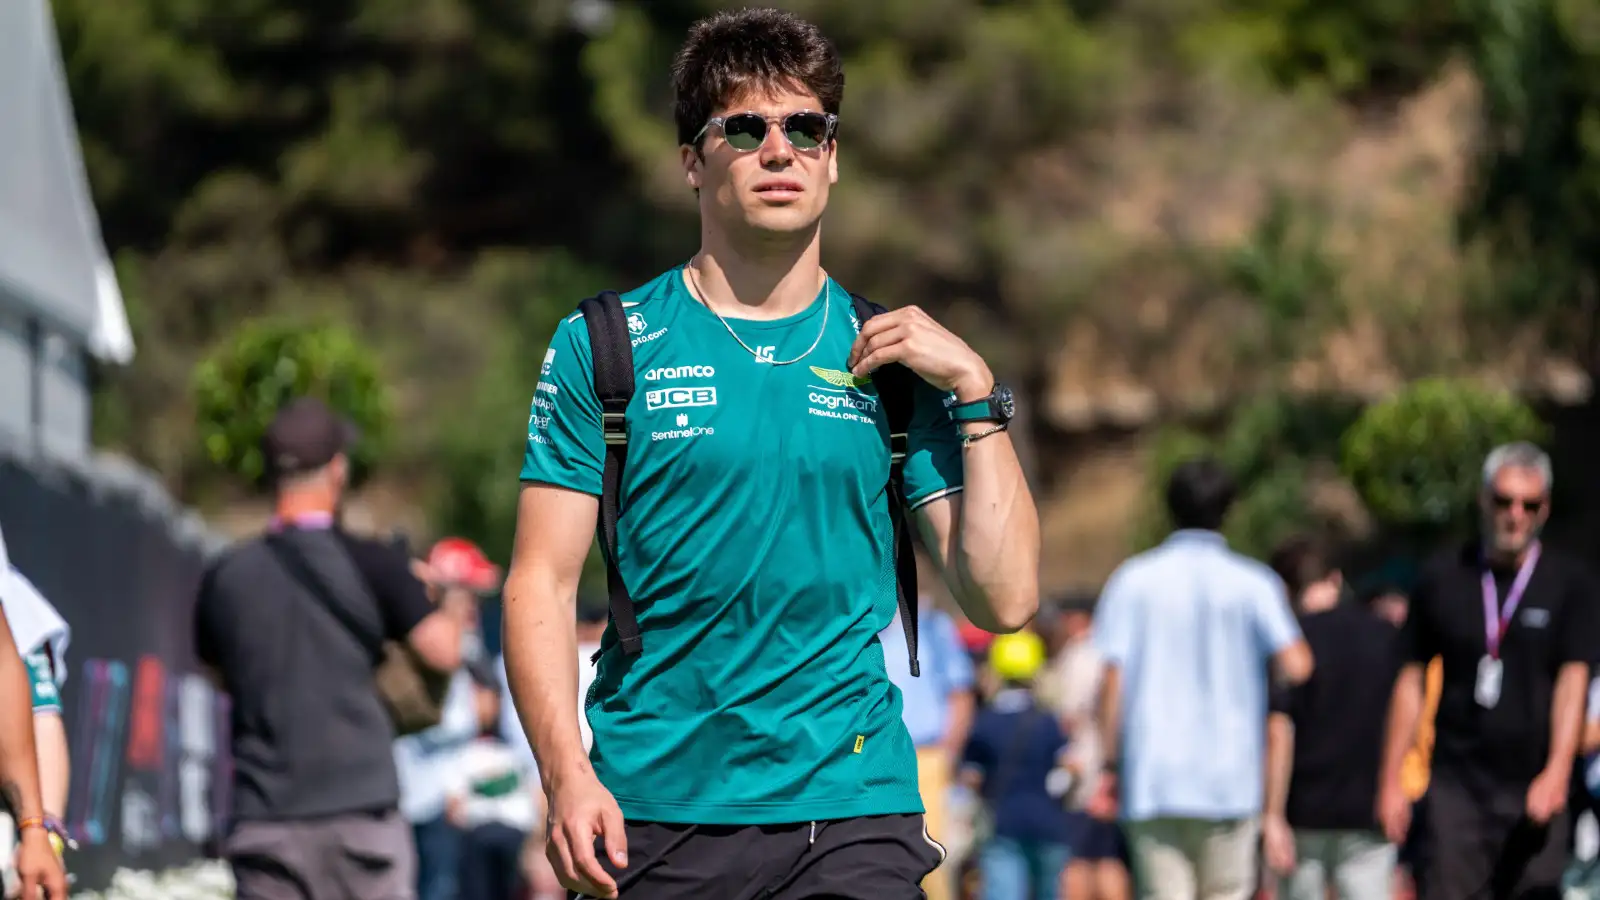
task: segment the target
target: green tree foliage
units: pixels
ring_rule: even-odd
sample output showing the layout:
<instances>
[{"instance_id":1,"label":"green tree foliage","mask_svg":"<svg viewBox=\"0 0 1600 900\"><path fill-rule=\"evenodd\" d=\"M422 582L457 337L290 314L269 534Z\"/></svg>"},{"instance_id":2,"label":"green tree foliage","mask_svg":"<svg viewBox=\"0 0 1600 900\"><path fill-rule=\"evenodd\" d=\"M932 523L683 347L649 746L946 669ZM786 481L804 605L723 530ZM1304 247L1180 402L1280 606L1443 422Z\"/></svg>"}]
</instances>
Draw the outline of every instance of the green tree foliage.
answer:
<instances>
[{"instance_id":1,"label":"green tree foliage","mask_svg":"<svg viewBox=\"0 0 1600 900\"><path fill-rule=\"evenodd\" d=\"M1296 531L1326 527L1331 524L1313 501L1312 490L1317 478L1334 466L1330 448L1337 448L1339 434L1356 418L1360 408L1348 399L1326 396L1297 397L1265 394L1231 412L1221 426L1208 434L1184 428L1168 428L1158 436L1149 463L1151 495L1135 533L1134 546L1144 550L1162 539L1172 529L1162 496L1173 471L1184 461L1209 454L1226 466L1238 482L1239 494L1223 528L1233 547L1251 555L1264 556L1280 541Z\"/></svg>"},{"instance_id":2,"label":"green tree foliage","mask_svg":"<svg viewBox=\"0 0 1600 900\"><path fill-rule=\"evenodd\" d=\"M274 320L248 323L194 371L193 389L204 451L212 463L254 483L265 473L260 441L276 412L288 401L300 396L318 396L360 429L362 438L350 454L353 474L357 480L374 464L383 448L393 412L375 356L344 327Z\"/></svg>"},{"instance_id":3,"label":"green tree foliage","mask_svg":"<svg viewBox=\"0 0 1600 900\"><path fill-rule=\"evenodd\" d=\"M1495 445L1518 440L1541 440L1546 429L1535 413L1515 396L1448 379L1436 378L1417 382L1395 396L1366 410L1342 440L1342 468L1372 513L1381 523L1397 529L1449 533L1470 526L1484 458Z\"/></svg>"},{"instance_id":4,"label":"green tree foliage","mask_svg":"<svg viewBox=\"0 0 1600 900\"><path fill-rule=\"evenodd\" d=\"M98 437L157 467L186 498L216 482L190 383L202 355L251 318L327 316L360 337L392 380L396 427L379 468L432 508L440 528L479 537L504 561L526 405L555 318L596 287L627 287L694 252L699 231L674 144L667 63L691 21L735 0L236 0L52 0L90 178L142 354L130 370L103 372ZM1354 108L1392 105L1464 49L1482 73L1490 103L1479 233L1493 236L1496 285L1482 320L1538 314L1563 323L1594 294L1597 66L1590 0L1360 0L1332 5L1295 0L773 0L817 21L837 40L848 66L839 168L824 240L824 265L856 290L889 304L921 303L956 329L1017 386L1049 382L1064 327L1088 318L1131 369L1164 357L1205 309L1224 308L1230 329L1213 345L1224 392L1274 387L1285 361L1342 321L1350 260L1327 251L1324 211L1287 185L1240 247L1208 242L1193 221L1274 185L1230 181L1234 154L1269 165L1292 148L1239 146L1239 119L1283 117L1311 124L1344 112L1304 98L1329 94ZM1151 325L1149 296L1166 306Z\"/></svg>"},{"instance_id":5,"label":"green tree foliage","mask_svg":"<svg viewBox=\"0 0 1600 900\"><path fill-rule=\"evenodd\" d=\"M1600 369L1600 5L1588 0L1465 0L1462 6L1471 13L1474 39L1468 45L1482 83L1486 118L1476 194L1462 216L1467 236L1483 240L1498 263L1488 294L1477 299L1485 330L1503 328L1506 323L1544 322L1552 349L1574 351L1594 369Z\"/></svg>"}]
</instances>

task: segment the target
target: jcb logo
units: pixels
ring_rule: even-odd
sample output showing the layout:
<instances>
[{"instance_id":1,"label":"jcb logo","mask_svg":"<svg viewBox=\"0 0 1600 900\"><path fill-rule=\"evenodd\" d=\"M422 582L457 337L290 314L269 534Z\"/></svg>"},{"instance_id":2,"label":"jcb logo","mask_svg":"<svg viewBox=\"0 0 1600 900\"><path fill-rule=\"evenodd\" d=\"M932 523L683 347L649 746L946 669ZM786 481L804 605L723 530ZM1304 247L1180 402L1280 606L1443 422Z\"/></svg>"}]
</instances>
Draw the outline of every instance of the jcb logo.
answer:
<instances>
[{"instance_id":1,"label":"jcb logo","mask_svg":"<svg viewBox=\"0 0 1600 900\"><path fill-rule=\"evenodd\" d=\"M717 389L713 387L676 387L646 391L647 410L653 410L671 408L717 406Z\"/></svg>"}]
</instances>

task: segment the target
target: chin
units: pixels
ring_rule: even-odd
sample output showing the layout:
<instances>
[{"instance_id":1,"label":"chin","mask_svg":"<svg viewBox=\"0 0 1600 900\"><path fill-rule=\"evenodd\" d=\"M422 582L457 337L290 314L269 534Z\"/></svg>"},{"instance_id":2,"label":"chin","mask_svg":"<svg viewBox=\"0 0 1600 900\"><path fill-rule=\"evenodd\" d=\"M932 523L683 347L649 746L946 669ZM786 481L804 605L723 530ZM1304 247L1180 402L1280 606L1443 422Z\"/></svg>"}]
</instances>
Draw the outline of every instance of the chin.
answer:
<instances>
[{"instance_id":1,"label":"chin","mask_svg":"<svg viewBox=\"0 0 1600 900\"><path fill-rule=\"evenodd\" d=\"M778 207L746 211L745 225L753 231L766 233L776 236L805 234L814 230L821 216L808 209Z\"/></svg>"}]
</instances>

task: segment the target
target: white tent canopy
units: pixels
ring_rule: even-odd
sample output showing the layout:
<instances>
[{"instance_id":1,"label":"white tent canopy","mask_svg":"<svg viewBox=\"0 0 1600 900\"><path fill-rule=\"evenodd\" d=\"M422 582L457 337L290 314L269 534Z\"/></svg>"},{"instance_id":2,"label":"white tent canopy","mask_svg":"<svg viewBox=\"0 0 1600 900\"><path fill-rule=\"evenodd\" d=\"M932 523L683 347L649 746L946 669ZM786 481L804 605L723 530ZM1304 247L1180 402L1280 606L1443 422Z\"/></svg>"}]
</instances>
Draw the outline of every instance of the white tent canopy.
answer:
<instances>
[{"instance_id":1,"label":"white tent canopy","mask_svg":"<svg viewBox=\"0 0 1600 900\"><path fill-rule=\"evenodd\" d=\"M8 298L103 361L127 364L135 351L122 299L101 234L81 156L75 122L48 0L0 0L0 229L0 305Z\"/></svg>"}]
</instances>

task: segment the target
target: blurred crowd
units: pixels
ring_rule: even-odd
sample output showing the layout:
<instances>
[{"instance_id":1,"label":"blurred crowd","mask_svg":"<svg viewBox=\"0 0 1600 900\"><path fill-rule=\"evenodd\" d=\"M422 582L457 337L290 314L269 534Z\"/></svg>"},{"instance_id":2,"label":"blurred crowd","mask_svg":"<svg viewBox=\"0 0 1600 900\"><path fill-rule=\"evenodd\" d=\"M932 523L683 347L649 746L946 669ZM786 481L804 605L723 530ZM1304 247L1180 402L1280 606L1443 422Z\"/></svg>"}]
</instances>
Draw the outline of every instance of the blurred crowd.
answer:
<instances>
[{"instance_id":1,"label":"blurred crowd","mask_svg":"<svg viewBox=\"0 0 1600 900\"><path fill-rule=\"evenodd\" d=\"M1052 597L1023 631L992 635L924 595L918 609L920 675L914 677L899 615L879 637L913 743L928 832L949 854L922 886L931 900L1124 900L1129 897L1293 900L1488 897L1597 896L1591 790L1600 790L1600 701L1589 667L1600 651L1600 615L1588 566L1541 544L1554 474L1543 451L1525 443L1498 449L1484 462L1480 534L1406 574L1346 575L1334 549L1310 533L1289 538L1265 561L1235 553L1219 531L1235 492L1225 468L1202 457L1179 466L1166 489L1174 530L1159 546L1125 560L1100 589ZM275 880L368 884L363 896L416 893L422 900L553 900L564 895L544 855L545 791L507 689L504 660L484 637L484 600L499 591L504 574L474 544L448 537L421 553L345 533L336 517L345 482L343 423L318 402L290 405L267 434L280 473L276 516L262 537L236 545L208 571L195 612L198 655L234 697L235 825L223 848L242 887L267 897ZM607 618L605 603L580 598L575 624L580 710ZM319 603L288 616L276 597L295 581Z\"/></svg>"}]
</instances>

